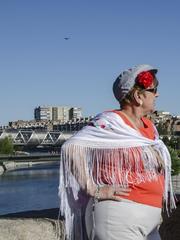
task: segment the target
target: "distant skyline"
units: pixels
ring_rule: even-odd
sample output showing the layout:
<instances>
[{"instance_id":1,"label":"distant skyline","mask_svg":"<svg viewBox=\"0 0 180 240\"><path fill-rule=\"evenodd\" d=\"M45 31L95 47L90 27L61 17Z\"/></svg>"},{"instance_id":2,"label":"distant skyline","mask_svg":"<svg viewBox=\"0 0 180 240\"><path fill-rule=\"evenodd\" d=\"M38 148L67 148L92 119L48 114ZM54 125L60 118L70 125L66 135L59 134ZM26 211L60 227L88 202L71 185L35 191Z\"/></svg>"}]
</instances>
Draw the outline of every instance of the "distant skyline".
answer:
<instances>
[{"instance_id":1,"label":"distant skyline","mask_svg":"<svg viewBox=\"0 0 180 240\"><path fill-rule=\"evenodd\" d=\"M19 0L0 1L0 79L1 83L0 120L0 125L7 125L9 121L33 119L34 108L40 105L61 105L82 107L84 116L94 115L104 110L118 108L118 104L113 97L112 84L121 71L132 66L143 63L150 64L159 69L157 76L160 83L158 91L160 95L157 100L156 109L170 112L173 115L180 115L180 91L180 31L179 27L180 19L179 11L180 7L180 1L166 1L142 1L97 0L69 0L65 1L61 0L33 0L29 1Z\"/></svg>"}]
</instances>

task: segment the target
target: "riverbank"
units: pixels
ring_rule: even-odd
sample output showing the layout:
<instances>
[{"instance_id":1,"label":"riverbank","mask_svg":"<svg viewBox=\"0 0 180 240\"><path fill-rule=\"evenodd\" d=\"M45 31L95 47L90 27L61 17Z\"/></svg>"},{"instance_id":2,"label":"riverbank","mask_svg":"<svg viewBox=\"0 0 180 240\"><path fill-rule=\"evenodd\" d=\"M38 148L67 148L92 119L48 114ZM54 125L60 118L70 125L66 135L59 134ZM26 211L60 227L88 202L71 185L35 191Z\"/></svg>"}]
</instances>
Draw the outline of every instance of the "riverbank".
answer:
<instances>
[{"instance_id":1,"label":"riverbank","mask_svg":"<svg viewBox=\"0 0 180 240\"><path fill-rule=\"evenodd\" d=\"M35 165L45 164L54 163L58 163L60 160L60 155L58 154L32 154L28 155L23 155L25 156L19 155L0 155L0 175L1 175L6 171L13 170L25 167L31 167Z\"/></svg>"},{"instance_id":2,"label":"riverbank","mask_svg":"<svg viewBox=\"0 0 180 240\"><path fill-rule=\"evenodd\" d=\"M30 168L36 165L43 165L52 164L52 162L52 161L42 161L38 162L17 162L19 163L15 162L2 162L4 163L0 165L0 175L4 174L7 170L8 171L24 168ZM53 163L59 163L59 161L54 161Z\"/></svg>"}]
</instances>

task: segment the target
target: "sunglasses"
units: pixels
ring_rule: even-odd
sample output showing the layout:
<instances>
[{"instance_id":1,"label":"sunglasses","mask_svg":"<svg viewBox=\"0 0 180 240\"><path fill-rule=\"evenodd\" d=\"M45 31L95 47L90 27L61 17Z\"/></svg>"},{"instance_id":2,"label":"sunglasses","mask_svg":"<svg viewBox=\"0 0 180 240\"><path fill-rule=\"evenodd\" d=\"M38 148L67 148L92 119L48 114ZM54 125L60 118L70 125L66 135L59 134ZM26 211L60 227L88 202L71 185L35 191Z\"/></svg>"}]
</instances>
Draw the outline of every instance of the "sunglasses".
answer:
<instances>
[{"instance_id":1,"label":"sunglasses","mask_svg":"<svg viewBox=\"0 0 180 240\"><path fill-rule=\"evenodd\" d=\"M155 94L157 93L157 87L149 89L145 89L145 91L151 92Z\"/></svg>"}]
</instances>

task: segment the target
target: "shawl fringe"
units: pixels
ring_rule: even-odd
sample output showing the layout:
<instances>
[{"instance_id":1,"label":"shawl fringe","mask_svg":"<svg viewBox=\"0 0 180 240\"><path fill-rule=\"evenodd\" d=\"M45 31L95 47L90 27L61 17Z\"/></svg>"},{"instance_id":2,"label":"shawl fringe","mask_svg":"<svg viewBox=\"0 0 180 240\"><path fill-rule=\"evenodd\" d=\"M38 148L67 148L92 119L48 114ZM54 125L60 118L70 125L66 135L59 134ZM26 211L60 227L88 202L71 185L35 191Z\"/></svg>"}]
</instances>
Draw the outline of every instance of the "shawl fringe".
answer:
<instances>
[{"instance_id":1,"label":"shawl fringe","mask_svg":"<svg viewBox=\"0 0 180 240\"><path fill-rule=\"evenodd\" d=\"M140 136L134 129L128 128L125 123L116 118L116 113L107 113L99 119L105 119L109 123L109 118L114 119L114 126L113 123L113 119L110 123L114 132L108 130L104 129L98 129L94 127L87 126L73 137L64 143L61 150L60 177L59 193L60 201L60 208L61 214L65 216L65 224L67 240L85 240L83 234L81 218L85 211L85 208L89 198L88 194L84 194L83 190L86 191L88 178L92 181L92 183L98 186L103 186L106 182L111 185L124 187L128 187L129 184L138 184L142 182L157 180L160 173L160 166L165 178L165 189L163 198L166 203L166 210L170 205L170 209L175 208L175 203L171 180L171 161L169 153L163 142L157 138L156 140L149 140ZM108 141L103 137L107 135ZM125 138L127 143L123 142ZM118 137L120 134L122 138Z\"/></svg>"}]
</instances>

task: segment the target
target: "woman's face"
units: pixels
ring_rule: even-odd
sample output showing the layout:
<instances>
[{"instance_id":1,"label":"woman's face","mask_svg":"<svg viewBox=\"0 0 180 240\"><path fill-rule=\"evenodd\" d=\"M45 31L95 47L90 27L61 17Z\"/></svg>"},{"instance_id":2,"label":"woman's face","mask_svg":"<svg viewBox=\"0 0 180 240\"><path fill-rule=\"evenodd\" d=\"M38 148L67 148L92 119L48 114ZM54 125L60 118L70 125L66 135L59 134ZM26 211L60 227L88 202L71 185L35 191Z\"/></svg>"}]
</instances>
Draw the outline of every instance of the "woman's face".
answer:
<instances>
[{"instance_id":1,"label":"woman's face","mask_svg":"<svg viewBox=\"0 0 180 240\"><path fill-rule=\"evenodd\" d=\"M149 88L143 91L142 96L142 103L143 101L142 106L143 110L145 113L146 114L151 113L155 111L155 103L156 99L159 95L157 91L157 88L153 83Z\"/></svg>"}]
</instances>

